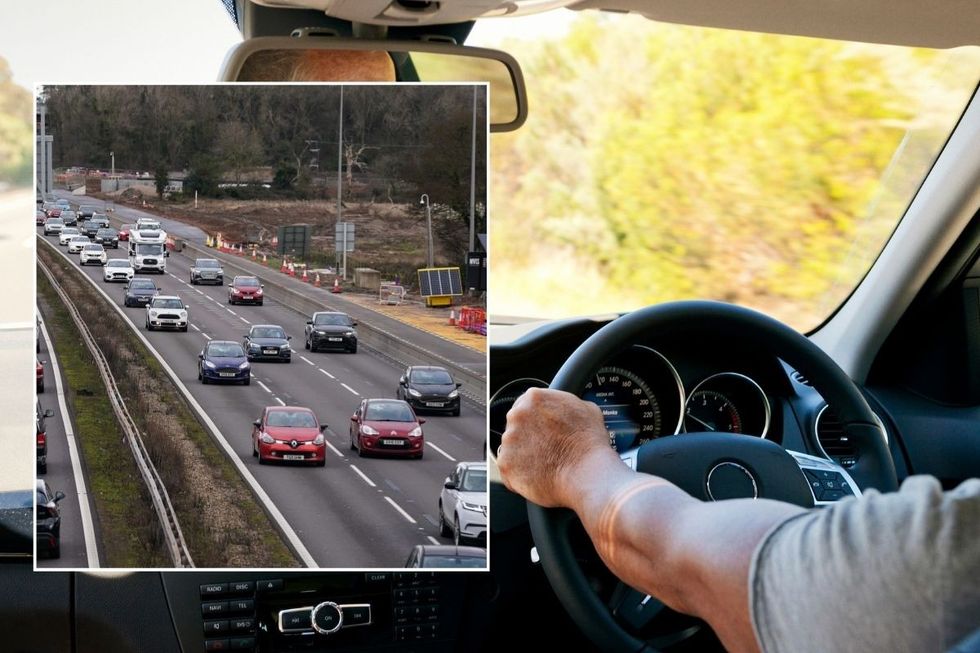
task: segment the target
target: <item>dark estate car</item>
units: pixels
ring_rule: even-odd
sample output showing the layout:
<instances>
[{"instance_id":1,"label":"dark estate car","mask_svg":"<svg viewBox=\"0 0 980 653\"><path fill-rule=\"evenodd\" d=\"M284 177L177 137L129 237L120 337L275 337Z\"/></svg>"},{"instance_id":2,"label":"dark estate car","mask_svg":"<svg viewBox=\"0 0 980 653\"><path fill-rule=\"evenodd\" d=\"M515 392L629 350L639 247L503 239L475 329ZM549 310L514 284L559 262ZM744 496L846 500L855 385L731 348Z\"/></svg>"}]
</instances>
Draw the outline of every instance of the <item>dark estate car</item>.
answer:
<instances>
[{"instance_id":1,"label":"dark estate car","mask_svg":"<svg viewBox=\"0 0 980 653\"><path fill-rule=\"evenodd\" d=\"M42 409L39 401L36 401L36 425L37 429L36 442L36 469L38 474L46 473L47 469L46 460L47 449L46 442L46 418L54 415L53 410L49 409Z\"/></svg>"},{"instance_id":2,"label":"dark estate car","mask_svg":"<svg viewBox=\"0 0 980 653\"><path fill-rule=\"evenodd\" d=\"M264 409L261 417L253 422L252 439L253 456L257 457L260 464L264 464L269 461L282 461L311 462L318 466L324 466L326 461L325 453L326 449L324 433L328 425L319 423L313 411L307 407L287 406L269 406Z\"/></svg>"},{"instance_id":3,"label":"dark estate car","mask_svg":"<svg viewBox=\"0 0 980 653\"><path fill-rule=\"evenodd\" d=\"M358 324L345 313L339 312L315 312L305 326L305 348L315 352L321 349L336 349L356 353L357 349L357 334L354 327Z\"/></svg>"},{"instance_id":4,"label":"dark estate car","mask_svg":"<svg viewBox=\"0 0 980 653\"><path fill-rule=\"evenodd\" d=\"M94 220L85 220L80 227L81 234L86 236L91 239L95 238L100 228L102 228L100 223Z\"/></svg>"},{"instance_id":5,"label":"dark estate car","mask_svg":"<svg viewBox=\"0 0 980 653\"><path fill-rule=\"evenodd\" d=\"M375 398L363 400L351 418L350 435L350 448L357 451L361 458L369 454L382 454L422 459L424 452L424 436L421 426L426 421L416 416L413 410L406 402L400 400Z\"/></svg>"},{"instance_id":6,"label":"dark estate car","mask_svg":"<svg viewBox=\"0 0 980 653\"><path fill-rule=\"evenodd\" d=\"M214 283L222 286L224 277L223 269L220 263L217 259L207 258L198 258L190 269L189 278L191 284L194 285L204 283Z\"/></svg>"},{"instance_id":7,"label":"dark estate car","mask_svg":"<svg viewBox=\"0 0 980 653\"><path fill-rule=\"evenodd\" d=\"M243 345L249 361L260 360L269 360L282 361L287 363L291 361L291 348L289 344L291 337L286 335L282 327L278 325L253 325L244 337Z\"/></svg>"},{"instance_id":8,"label":"dark estate car","mask_svg":"<svg viewBox=\"0 0 980 653\"><path fill-rule=\"evenodd\" d=\"M53 492L45 480L39 478L36 482L37 506L36 512L37 548L39 553L47 552L51 558L60 558L60 532L61 518L57 504L66 497L62 491Z\"/></svg>"},{"instance_id":9,"label":"dark estate car","mask_svg":"<svg viewBox=\"0 0 980 653\"><path fill-rule=\"evenodd\" d=\"M262 285L256 277L250 276L236 276L229 285L228 292L228 303L232 304L253 303L260 306L263 304L263 294Z\"/></svg>"},{"instance_id":10,"label":"dark estate car","mask_svg":"<svg viewBox=\"0 0 980 653\"><path fill-rule=\"evenodd\" d=\"M86 219L91 217L96 214L97 210L96 206L90 205L80 205L78 211L78 217L81 219Z\"/></svg>"},{"instance_id":11,"label":"dark estate car","mask_svg":"<svg viewBox=\"0 0 980 653\"><path fill-rule=\"evenodd\" d=\"M225 381L235 383L240 382L244 385L250 385L250 364L240 343L229 341L212 340L208 342L198 356L199 360L198 379L204 384L211 382Z\"/></svg>"},{"instance_id":12,"label":"dark estate car","mask_svg":"<svg viewBox=\"0 0 980 653\"><path fill-rule=\"evenodd\" d=\"M118 232L114 229L110 227L100 227L97 231L94 238L94 242L103 244L106 247L119 248L119 239Z\"/></svg>"},{"instance_id":13,"label":"dark estate car","mask_svg":"<svg viewBox=\"0 0 980 653\"><path fill-rule=\"evenodd\" d=\"M468 546L440 545L415 545L405 565L406 568L485 568L487 563L487 551L483 548Z\"/></svg>"},{"instance_id":14,"label":"dark estate car","mask_svg":"<svg viewBox=\"0 0 980 653\"><path fill-rule=\"evenodd\" d=\"M456 416L460 415L460 406L461 400L458 390L461 384L454 381L449 372L444 368L436 366L409 366L399 381L399 385L396 391L396 396L408 402L414 409L431 411L448 412Z\"/></svg>"},{"instance_id":15,"label":"dark estate car","mask_svg":"<svg viewBox=\"0 0 980 653\"><path fill-rule=\"evenodd\" d=\"M125 290L124 306L129 307L146 305L159 291L154 281L148 278L140 277L135 277L127 283Z\"/></svg>"},{"instance_id":16,"label":"dark estate car","mask_svg":"<svg viewBox=\"0 0 980 653\"><path fill-rule=\"evenodd\" d=\"M65 226L75 226L77 223L77 214L74 210L63 209L60 216L64 222Z\"/></svg>"}]
</instances>

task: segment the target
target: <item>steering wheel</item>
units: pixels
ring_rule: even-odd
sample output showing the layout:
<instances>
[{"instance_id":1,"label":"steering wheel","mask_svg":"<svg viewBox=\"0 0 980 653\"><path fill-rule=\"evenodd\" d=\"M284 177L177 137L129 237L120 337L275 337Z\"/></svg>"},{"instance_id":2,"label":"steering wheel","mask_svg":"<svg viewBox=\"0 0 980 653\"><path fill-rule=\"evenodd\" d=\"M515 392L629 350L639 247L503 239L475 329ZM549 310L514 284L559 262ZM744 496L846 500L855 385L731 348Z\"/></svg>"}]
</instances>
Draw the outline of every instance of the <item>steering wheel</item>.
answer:
<instances>
[{"instance_id":1,"label":"steering wheel","mask_svg":"<svg viewBox=\"0 0 980 653\"><path fill-rule=\"evenodd\" d=\"M889 491L897 489L897 476L887 445L874 414L857 387L830 357L804 336L780 322L749 309L716 302L692 301L661 304L641 309L614 320L593 334L566 360L549 387L581 395L587 382L606 360L641 339L656 339L696 329L711 338L725 339L746 350L778 357L806 376L839 417L844 431L862 454L850 473L860 487ZM661 476L701 500L758 496L813 507L813 498L806 479L793 457L777 444L765 439L714 433L691 433L676 437L664 437L647 442L631 453L636 471ZM550 509L528 502L529 523L542 566L554 591L572 619L589 638L606 651L654 653L653 646L628 632L591 586L576 557L570 536L572 527L577 521L573 513L565 509ZM641 612L649 599L633 604Z\"/></svg>"}]
</instances>

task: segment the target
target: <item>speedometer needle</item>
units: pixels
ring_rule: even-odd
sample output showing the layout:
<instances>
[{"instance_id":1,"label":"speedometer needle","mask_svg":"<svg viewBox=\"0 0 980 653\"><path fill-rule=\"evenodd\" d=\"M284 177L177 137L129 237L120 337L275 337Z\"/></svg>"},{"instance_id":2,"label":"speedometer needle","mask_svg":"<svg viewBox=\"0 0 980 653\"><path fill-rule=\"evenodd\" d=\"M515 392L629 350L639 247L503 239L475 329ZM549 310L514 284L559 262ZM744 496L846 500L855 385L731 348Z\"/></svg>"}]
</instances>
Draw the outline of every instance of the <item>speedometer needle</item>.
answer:
<instances>
[{"instance_id":1,"label":"speedometer needle","mask_svg":"<svg viewBox=\"0 0 980 653\"><path fill-rule=\"evenodd\" d=\"M692 414L688 412L687 416L692 419L699 423L705 427L710 431L715 431L716 429L710 424L700 419Z\"/></svg>"}]
</instances>

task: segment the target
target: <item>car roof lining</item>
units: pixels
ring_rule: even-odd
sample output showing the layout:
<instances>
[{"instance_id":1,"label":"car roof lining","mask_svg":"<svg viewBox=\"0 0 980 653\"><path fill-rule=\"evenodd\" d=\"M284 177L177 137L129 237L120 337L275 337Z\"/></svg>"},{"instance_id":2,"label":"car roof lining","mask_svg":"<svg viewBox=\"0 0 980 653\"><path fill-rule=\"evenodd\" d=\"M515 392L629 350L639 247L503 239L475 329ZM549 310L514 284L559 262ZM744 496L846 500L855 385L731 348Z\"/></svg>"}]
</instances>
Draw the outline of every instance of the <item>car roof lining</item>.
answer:
<instances>
[{"instance_id":1,"label":"car roof lining","mask_svg":"<svg viewBox=\"0 0 980 653\"><path fill-rule=\"evenodd\" d=\"M673 23L844 40L936 48L946 48L980 44L980 11L975 0L854 0L582 0L568 7L576 10L593 9L638 13L652 20Z\"/></svg>"}]
</instances>

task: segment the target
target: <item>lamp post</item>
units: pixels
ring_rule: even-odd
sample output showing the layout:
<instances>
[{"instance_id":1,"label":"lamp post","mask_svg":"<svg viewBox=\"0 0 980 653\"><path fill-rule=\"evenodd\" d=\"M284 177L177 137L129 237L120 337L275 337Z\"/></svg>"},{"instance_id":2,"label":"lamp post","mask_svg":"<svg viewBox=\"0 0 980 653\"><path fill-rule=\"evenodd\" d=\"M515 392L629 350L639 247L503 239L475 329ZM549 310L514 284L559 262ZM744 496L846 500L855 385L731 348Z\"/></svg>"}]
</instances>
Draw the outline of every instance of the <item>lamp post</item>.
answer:
<instances>
[{"instance_id":1,"label":"lamp post","mask_svg":"<svg viewBox=\"0 0 980 653\"><path fill-rule=\"evenodd\" d=\"M428 194L422 194L420 201L420 205L424 204L426 208L427 226L428 268L434 267L433 256L433 244L431 218L431 207Z\"/></svg>"},{"instance_id":2,"label":"lamp post","mask_svg":"<svg viewBox=\"0 0 980 653\"><path fill-rule=\"evenodd\" d=\"M110 177L113 178L115 177L115 170L114 155L114 151L110 151L111 163L111 173Z\"/></svg>"}]
</instances>

